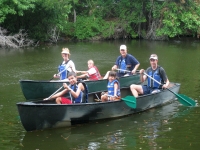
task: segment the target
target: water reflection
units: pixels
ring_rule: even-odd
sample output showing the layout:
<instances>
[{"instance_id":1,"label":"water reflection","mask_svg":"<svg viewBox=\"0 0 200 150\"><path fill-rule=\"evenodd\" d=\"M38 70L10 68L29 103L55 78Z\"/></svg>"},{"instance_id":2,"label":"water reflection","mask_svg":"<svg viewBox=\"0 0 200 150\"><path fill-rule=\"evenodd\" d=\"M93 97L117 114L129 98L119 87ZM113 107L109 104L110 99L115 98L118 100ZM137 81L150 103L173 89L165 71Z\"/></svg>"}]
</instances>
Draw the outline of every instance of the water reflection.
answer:
<instances>
[{"instance_id":1,"label":"water reflection","mask_svg":"<svg viewBox=\"0 0 200 150\"><path fill-rule=\"evenodd\" d=\"M104 120L97 122L92 122L92 123L73 126L69 128L65 128L49 130L32 132L20 133L20 137L21 141L19 146L17 148L24 150L27 149L55 149L55 148L60 150L65 149L88 149L92 150L99 149L121 149L138 148L136 149L149 147L152 149L163 147L156 143L156 138L163 135L163 133L172 130L168 126L172 123L174 118L181 117L188 114L192 107L179 107L179 102L175 102L168 105L162 107L149 110L145 112L121 118L117 119L109 120Z\"/></svg>"}]
</instances>

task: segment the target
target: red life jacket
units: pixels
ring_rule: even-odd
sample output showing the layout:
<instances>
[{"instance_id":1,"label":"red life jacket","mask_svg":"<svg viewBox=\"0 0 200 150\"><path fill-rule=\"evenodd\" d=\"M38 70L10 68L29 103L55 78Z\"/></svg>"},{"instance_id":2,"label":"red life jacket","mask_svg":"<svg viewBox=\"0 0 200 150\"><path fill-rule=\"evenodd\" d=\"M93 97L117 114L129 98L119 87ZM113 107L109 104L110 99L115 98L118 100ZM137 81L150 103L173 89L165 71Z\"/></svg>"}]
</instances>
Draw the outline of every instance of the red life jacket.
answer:
<instances>
[{"instance_id":1,"label":"red life jacket","mask_svg":"<svg viewBox=\"0 0 200 150\"><path fill-rule=\"evenodd\" d=\"M91 75L89 75L89 80L98 80L102 78L100 73L97 67L95 66L91 67L94 68L96 71L97 72Z\"/></svg>"}]
</instances>

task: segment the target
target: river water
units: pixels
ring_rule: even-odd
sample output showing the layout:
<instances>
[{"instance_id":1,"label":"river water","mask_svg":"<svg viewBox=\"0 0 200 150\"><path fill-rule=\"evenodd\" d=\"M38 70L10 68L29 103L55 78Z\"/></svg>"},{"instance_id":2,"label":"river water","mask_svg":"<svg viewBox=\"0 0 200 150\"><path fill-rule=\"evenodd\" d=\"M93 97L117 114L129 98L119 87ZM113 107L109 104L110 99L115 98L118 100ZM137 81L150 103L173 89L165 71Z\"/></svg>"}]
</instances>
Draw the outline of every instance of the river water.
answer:
<instances>
[{"instance_id":1,"label":"river water","mask_svg":"<svg viewBox=\"0 0 200 150\"><path fill-rule=\"evenodd\" d=\"M126 44L128 48L128 52L136 57L140 62L140 69L149 67L149 55L155 52L159 58L159 65L165 68L170 81L181 83L181 88L179 93L185 94L198 102L200 98L200 41L196 40L190 41L190 40L156 41L117 41L95 42L61 43L57 45L43 46L33 48L19 49L0 49L0 149L17 150L52 150L57 149L61 150L72 149L89 149L93 150L102 149L149 149L153 150L162 149L199 149L200 145L200 119L200 107L186 107L181 105L177 101L159 108L155 108L142 113L132 115L125 117L110 120L106 120L64 128L41 131L30 132L26 132L21 124L17 110L16 103L25 100L21 91L19 83L19 79L43 80L47 80L51 79L53 74L57 73L57 66L61 63L62 59L60 54L62 47L67 47L70 49L71 59L75 62L77 70L87 70L87 60L93 59L102 74L105 74L107 70L110 70L119 54L119 45Z\"/></svg>"}]
</instances>

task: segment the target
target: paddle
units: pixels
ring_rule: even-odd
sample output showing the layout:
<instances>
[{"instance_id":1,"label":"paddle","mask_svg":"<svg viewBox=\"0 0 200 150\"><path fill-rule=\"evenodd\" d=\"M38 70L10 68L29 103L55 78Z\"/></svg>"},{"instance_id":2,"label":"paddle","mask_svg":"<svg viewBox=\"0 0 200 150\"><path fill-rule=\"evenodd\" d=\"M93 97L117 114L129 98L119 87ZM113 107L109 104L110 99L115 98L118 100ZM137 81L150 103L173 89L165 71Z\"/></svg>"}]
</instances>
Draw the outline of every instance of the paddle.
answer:
<instances>
[{"instance_id":1,"label":"paddle","mask_svg":"<svg viewBox=\"0 0 200 150\"><path fill-rule=\"evenodd\" d=\"M51 95L47 98L43 99L45 100L48 100L54 95L58 92L64 87L62 86Z\"/></svg>"},{"instance_id":2,"label":"paddle","mask_svg":"<svg viewBox=\"0 0 200 150\"><path fill-rule=\"evenodd\" d=\"M131 72L132 71L121 69L117 69L115 70L127 72Z\"/></svg>"},{"instance_id":3,"label":"paddle","mask_svg":"<svg viewBox=\"0 0 200 150\"><path fill-rule=\"evenodd\" d=\"M131 71L122 69L117 69L115 70L122 71L126 72L131 73ZM137 69L135 73L138 72L139 72Z\"/></svg>"},{"instance_id":4,"label":"paddle","mask_svg":"<svg viewBox=\"0 0 200 150\"><path fill-rule=\"evenodd\" d=\"M182 94L178 94L167 88L166 89L168 90L174 94L175 94L179 101L181 103L186 106L196 106L196 102L192 99L188 97L187 96ZM162 84L150 76L144 72L145 75L159 84L162 85Z\"/></svg>"},{"instance_id":5,"label":"paddle","mask_svg":"<svg viewBox=\"0 0 200 150\"><path fill-rule=\"evenodd\" d=\"M136 108L136 98L133 96L127 96L123 98L121 98L124 102L125 100L125 102L128 106L132 108Z\"/></svg>"},{"instance_id":6,"label":"paddle","mask_svg":"<svg viewBox=\"0 0 200 150\"><path fill-rule=\"evenodd\" d=\"M55 75L58 76L69 68L68 66L67 68L66 68L57 74ZM50 79L50 81L55 78L53 77Z\"/></svg>"}]
</instances>

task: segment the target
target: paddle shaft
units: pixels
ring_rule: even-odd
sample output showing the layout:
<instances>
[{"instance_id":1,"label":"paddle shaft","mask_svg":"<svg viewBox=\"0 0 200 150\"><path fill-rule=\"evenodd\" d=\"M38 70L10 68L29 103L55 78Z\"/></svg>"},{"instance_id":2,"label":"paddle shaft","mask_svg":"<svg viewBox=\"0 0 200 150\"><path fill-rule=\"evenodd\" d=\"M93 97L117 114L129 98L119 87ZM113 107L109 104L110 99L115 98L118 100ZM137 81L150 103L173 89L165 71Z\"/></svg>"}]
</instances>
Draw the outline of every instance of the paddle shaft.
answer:
<instances>
[{"instance_id":1,"label":"paddle shaft","mask_svg":"<svg viewBox=\"0 0 200 150\"><path fill-rule=\"evenodd\" d=\"M99 101L100 99L97 94L95 94L98 99Z\"/></svg>"},{"instance_id":2,"label":"paddle shaft","mask_svg":"<svg viewBox=\"0 0 200 150\"><path fill-rule=\"evenodd\" d=\"M117 69L115 70L127 72L131 72L132 71L121 69Z\"/></svg>"},{"instance_id":3,"label":"paddle shaft","mask_svg":"<svg viewBox=\"0 0 200 150\"><path fill-rule=\"evenodd\" d=\"M46 99L48 100L59 91L64 87L62 86L51 95Z\"/></svg>"},{"instance_id":4,"label":"paddle shaft","mask_svg":"<svg viewBox=\"0 0 200 150\"><path fill-rule=\"evenodd\" d=\"M179 95L168 88L165 88L174 94L181 99L187 102L188 103L192 106L192 104L188 101L187 101ZM162 85L162 84L150 76L144 72L145 75L159 84Z\"/></svg>"},{"instance_id":5,"label":"paddle shaft","mask_svg":"<svg viewBox=\"0 0 200 150\"><path fill-rule=\"evenodd\" d=\"M59 75L68 69L70 67L68 67L66 68L57 74L55 75L58 76ZM55 77L53 77L49 80L51 80Z\"/></svg>"}]
</instances>

